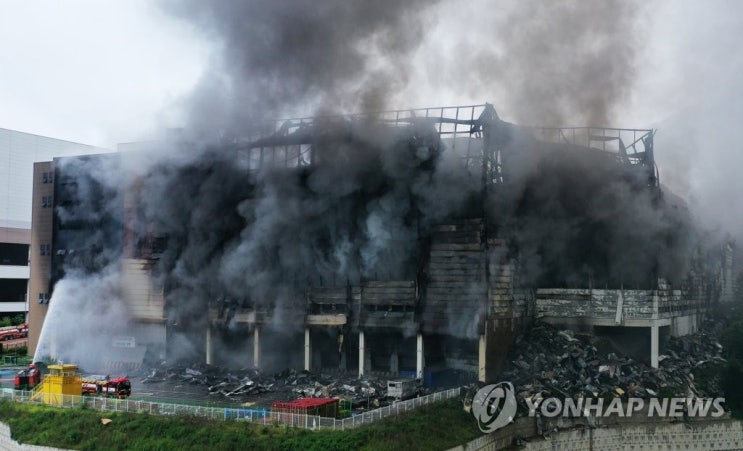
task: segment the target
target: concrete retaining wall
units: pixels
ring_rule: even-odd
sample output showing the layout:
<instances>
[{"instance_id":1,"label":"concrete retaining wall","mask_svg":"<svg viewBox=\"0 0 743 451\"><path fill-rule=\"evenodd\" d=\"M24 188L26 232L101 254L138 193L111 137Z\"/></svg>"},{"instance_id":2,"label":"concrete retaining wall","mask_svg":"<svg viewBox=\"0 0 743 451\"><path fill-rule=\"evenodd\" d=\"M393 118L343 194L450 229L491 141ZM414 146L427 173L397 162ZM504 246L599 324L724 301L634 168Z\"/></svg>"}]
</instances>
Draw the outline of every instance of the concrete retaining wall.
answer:
<instances>
[{"instance_id":1,"label":"concrete retaining wall","mask_svg":"<svg viewBox=\"0 0 743 451\"><path fill-rule=\"evenodd\" d=\"M547 439L540 439L529 442L523 449L533 451L573 450L577 451L586 450L736 450L743 449L743 422L729 420L712 423L682 423L655 425L647 424L608 428L586 429L577 429L555 433Z\"/></svg>"},{"instance_id":2,"label":"concrete retaining wall","mask_svg":"<svg viewBox=\"0 0 743 451\"><path fill-rule=\"evenodd\" d=\"M556 431L544 437L534 434L533 419L521 418L513 424L491 434L480 437L466 444L453 448L449 451L496 451L514 446L519 439L519 449L532 451L577 450L630 450L634 451L673 450L743 450L743 422L727 419L670 423L651 419L644 423L624 424L616 424L594 428L580 427ZM530 437L524 441L521 437Z\"/></svg>"}]
</instances>

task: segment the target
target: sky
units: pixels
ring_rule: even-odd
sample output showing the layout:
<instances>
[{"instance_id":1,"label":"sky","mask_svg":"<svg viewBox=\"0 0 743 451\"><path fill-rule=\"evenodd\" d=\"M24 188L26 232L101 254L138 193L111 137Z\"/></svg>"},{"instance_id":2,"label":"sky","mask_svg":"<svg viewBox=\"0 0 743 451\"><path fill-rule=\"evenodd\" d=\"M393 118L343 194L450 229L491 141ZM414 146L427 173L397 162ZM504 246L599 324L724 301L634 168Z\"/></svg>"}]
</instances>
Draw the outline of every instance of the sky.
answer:
<instances>
[{"instance_id":1,"label":"sky","mask_svg":"<svg viewBox=\"0 0 743 451\"><path fill-rule=\"evenodd\" d=\"M132 141L156 132L159 127L177 125L177 119L170 116L179 99L193 88L209 59L209 42L184 22L174 20L152 2L141 0L113 1L106 0L32 1L1 0L0 8L0 127L109 148L120 142Z\"/></svg>"},{"instance_id":2,"label":"sky","mask_svg":"<svg viewBox=\"0 0 743 451\"><path fill-rule=\"evenodd\" d=\"M394 108L493 103L502 119L531 125L604 125L635 128L657 128L656 153L662 181L687 200L713 225L738 233L743 230L741 159L741 70L743 66L743 2L731 0L659 0L631 3L480 0L461 2L443 0L422 5L414 25L403 38L416 40L414 45L391 42L369 46L364 70L373 75L366 78L351 72L362 83L372 83L378 73L391 83L383 106ZM139 0L0 0L0 127L114 149L118 143L151 139L171 127L180 127L200 118L193 111L210 99L238 97L234 84L251 82L233 75L231 90L213 81L236 70L240 54L230 50L229 38L218 14L206 19L210 9L193 2ZM311 114L316 105L305 99L290 110L298 115ZM328 33L339 25L331 20L320 33ZM312 40L311 33L299 38Z\"/></svg>"}]
</instances>

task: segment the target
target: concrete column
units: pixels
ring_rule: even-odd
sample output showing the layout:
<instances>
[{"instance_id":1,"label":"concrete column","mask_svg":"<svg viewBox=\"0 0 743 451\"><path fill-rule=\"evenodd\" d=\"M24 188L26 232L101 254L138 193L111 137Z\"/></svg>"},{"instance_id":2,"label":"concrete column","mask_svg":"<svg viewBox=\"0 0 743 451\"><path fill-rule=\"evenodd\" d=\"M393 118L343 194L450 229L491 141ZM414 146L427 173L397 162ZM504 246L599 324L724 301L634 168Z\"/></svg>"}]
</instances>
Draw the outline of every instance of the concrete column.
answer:
<instances>
[{"instance_id":1,"label":"concrete column","mask_svg":"<svg viewBox=\"0 0 743 451\"><path fill-rule=\"evenodd\" d=\"M399 373L399 358L398 353L396 348L391 354L390 357L390 372L394 374Z\"/></svg>"},{"instance_id":2,"label":"concrete column","mask_svg":"<svg viewBox=\"0 0 743 451\"><path fill-rule=\"evenodd\" d=\"M212 362L213 345L212 342L212 333L210 324L207 324L206 331L206 364L211 366Z\"/></svg>"},{"instance_id":3,"label":"concrete column","mask_svg":"<svg viewBox=\"0 0 743 451\"><path fill-rule=\"evenodd\" d=\"M339 365L339 369L343 371L346 371L348 367L347 366L347 361L346 352L343 352L341 355Z\"/></svg>"},{"instance_id":4,"label":"concrete column","mask_svg":"<svg viewBox=\"0 0 743 451\"><path fill-rule=\"evenodd\" d=\"M615 324L619 325L622 324L623 320L623 305L624 301L623 296L621 290L620 290L618 294L616 309L615 318Z\"/></svg>"},{"instance_id":5,"label":"concrete column","mask_svg":"<svg viewBox=\"0 0 743 451\"><path fill-rule=\"evenodd\" d=\"M339 352L339 369L346 371L347 368L346 361L346 349L344 344L345 336L341 331L338 336Z\"/></svg>"},{"instance_id":6,"label":"concrete column","mask_svg":"<svg viewBox=\"0 0 743 451\"><path fill-rule=\"evenodd\" d=\"M311 370L311 347L310 334L310 330L307 326L305 329L305 335L304 364L304 368L307 372Z\"/></svg>"},{"instance_id":7,"label":"concrete column","mask_svg":"<svg viewBox=\"0 0 743 451\"><path fill-rule=\"evenodd\" d=\"M365 365L365 342L364 332L360 330L359 335L359 365L358 376L361 377L364 375Z\"/></svg>"},{"instance_id":8,"label":"concrete column","mask_svg":"<svg viewBox=\"0 0 743 451\"><path fill-rule=\"evenodd\" d=\"M418 379L423 379L424 363L424 357L423 338L422 334L418 333L417 336L416 370L416 374Z\"/></svg>"},{"instance_id":9,"label":"concrete column","mask_svg":"<svg viewBox=\"0 0 743 451\"><path fill-rule=\"evenodd\" d=\"M478 363L478 382L486 382L486 335L480 335L479 340Z\"/></svg>"},{"instance_id":10,"label":"concrete column","mask_svg":"<svg viewBox=\"0 0 743 451\"><path fill-rule=\"evenodd\" d=\"M651 368L659 368L659 326L653 325L651 328Z\"/></svg>"},{"instance_id":11,"label":"concrete column","mask_svg":"<svg viewBox=\"0 0 743 451\"><path fill-rule=\"evenodd\" d=\"M254 328L254 334L253 332L254 337L253 348L253 363L254 367L259 368L260 366L260 336L259 327L256 325Z\"/></svg>"}]
</instances>

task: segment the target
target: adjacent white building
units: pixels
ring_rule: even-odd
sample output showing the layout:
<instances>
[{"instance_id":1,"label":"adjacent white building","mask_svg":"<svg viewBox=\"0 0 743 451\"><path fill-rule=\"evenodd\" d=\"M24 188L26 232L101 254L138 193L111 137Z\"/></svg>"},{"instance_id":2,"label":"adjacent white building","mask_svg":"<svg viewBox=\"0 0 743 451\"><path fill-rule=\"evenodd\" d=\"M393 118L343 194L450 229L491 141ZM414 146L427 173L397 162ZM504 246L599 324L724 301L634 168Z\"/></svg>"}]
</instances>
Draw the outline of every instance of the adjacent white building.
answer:
<instances>
[{"instance_id":1,"label":"adjacent white building","mask_svg":"<svg viewBox=\"0 0 743 451\"><path fill-rule=\"evenodd\" d=\"M107 149L17 131L0 128L0 317L28 313L28 282L30 277L29 260L31 252L44 253L47 249L31 249L31 228L33 180L33 166L35 162L52 160L54 157L111 152ZM48 173L49 181L53 182L53 173Z\"/></svg>"}]
</instances>

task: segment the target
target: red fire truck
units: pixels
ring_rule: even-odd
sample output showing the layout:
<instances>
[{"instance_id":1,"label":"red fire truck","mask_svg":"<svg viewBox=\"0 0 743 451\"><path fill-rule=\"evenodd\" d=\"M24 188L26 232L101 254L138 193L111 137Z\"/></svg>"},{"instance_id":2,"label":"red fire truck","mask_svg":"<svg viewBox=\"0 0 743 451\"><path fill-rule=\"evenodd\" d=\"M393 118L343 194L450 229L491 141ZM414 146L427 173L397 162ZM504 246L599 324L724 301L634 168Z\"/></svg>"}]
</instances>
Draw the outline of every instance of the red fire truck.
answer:
<instances>
[{"instance_id":1,"label":"red fire truck","mask_svg":"<svg viewBox=\"0 0 743 451\"><path fill-rule=\"evenodd\" d=\"M105 376L91 375L82 377L82 394L99 396L114 397L121 399L125 398L131 395L131 384L128 378L122 377L111 378L110 376Z\"/></svg>"},{"instance_id":2,"label":"red fire truck","mask_svg":"<svg viewBox=\"0 0 743 451\"><path fill-rule=\"evenodd\" d=\"M33 363L28 368L21 370L16 374L14 383L15 389L22 390L30 390L40 383L41 379L41 373L39 369Z\"/></svg>"},{"instance_id":3,"label":"red fire truck","mask_svg":"<svg viewBox=\"0 0 743 451\"><path fill-rule=\"evenodd\" d=\"M25 338L28 336L28 327L26 323L16 326L6 327L0 328L0 341L4 341L16 339Z\"/></svg>"}]
</instances>

